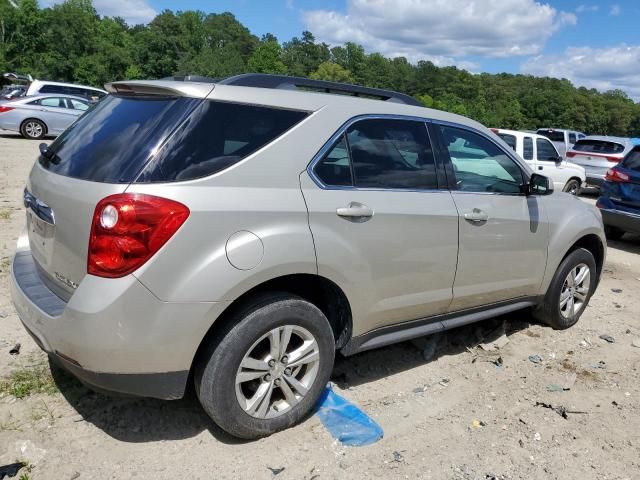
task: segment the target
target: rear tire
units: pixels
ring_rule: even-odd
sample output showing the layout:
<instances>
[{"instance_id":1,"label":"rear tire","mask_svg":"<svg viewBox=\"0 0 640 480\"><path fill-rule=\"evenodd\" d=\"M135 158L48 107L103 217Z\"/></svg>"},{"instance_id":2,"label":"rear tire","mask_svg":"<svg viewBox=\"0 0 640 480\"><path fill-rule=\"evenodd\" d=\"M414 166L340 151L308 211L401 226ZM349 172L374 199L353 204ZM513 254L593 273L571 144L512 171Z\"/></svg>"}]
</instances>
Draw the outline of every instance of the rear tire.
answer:
<instances>
[{"instance_id":1,"label":"rear tire","mask_svg":"<svg viewBox=\"0 0 640 480\"><path fill-rule=\"evenodd\" d=\"M570 179L564 187L563 192L569 193L573 195L578 195L580 192L580 182L576 179Z\"/></svg>"},{"instance_id":2,"label":"rear tire","mask_svg":"<svg viewBox=\"0 0 640 480\"><path fill-rule=\"evenodd\" d=\"M625 233L624 231L618 228L610 226L605 226L604 230L606 238L615 241L617 241L621 239Z\"/></svg>"},{"instance_id":3,"label":"rear tire","mask_svg":"<svg viewBox=\"0 0 640 480\"><path fill-rule=\"evenodd\" d=\"M37 119L27 119L21 124L20 128L20 132L24 138L35 140L42 139L45 135L47 131L46 126L43 122Z\"/></svg>"},{"instance_id":4,"label":"rear tire","mask_svg":"<svg viewBox=\"0 0 640 480\"><path fill-rule=\"evenodd\" d=\"M204 409L217 425L233 436L246 439L254 439L270 435L299 423L312 410L330 378L334 363L335 343L332 330L326 317L316 306L301 298L285 294L269 294L256 300L233 315L226 327L212 340L196 367L194 380L197 394Z\"/></svg>"},{"instance_id":5,"label":"rear tire","mask_svg":"<svg viewBox=\"0 0 640 480\"><path fill-rule=\"evenodd\" d=\"M572 326L577 322L584 311L595 289L597 282L597 269L594 257L587 249L579 248L567 255L558 268L552 280L542 303L533 313L536 318L555 329L566 329Z\"/></svg>"}]
</instances>

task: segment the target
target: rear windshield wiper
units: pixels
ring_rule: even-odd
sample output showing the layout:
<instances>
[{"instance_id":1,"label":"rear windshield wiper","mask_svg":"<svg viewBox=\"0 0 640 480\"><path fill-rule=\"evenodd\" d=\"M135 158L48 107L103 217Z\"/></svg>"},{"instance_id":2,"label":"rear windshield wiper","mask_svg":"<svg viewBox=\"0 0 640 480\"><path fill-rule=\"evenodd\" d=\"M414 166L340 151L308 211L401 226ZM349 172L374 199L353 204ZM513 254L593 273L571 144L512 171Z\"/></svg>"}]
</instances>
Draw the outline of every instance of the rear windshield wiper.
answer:
<instances>
[{"instance_id":1,"label":"rear windshield wiper","mask_svg":"<svg viewBox=\"0 0 640 480\"><path fill-rule=\"evenodd\" d=\"M52 150L49 147L46 143L40 143L39 148L41 155L46 161L55 164L59 164L60 160L59 156Z\"/></svg>"}]
</instances>

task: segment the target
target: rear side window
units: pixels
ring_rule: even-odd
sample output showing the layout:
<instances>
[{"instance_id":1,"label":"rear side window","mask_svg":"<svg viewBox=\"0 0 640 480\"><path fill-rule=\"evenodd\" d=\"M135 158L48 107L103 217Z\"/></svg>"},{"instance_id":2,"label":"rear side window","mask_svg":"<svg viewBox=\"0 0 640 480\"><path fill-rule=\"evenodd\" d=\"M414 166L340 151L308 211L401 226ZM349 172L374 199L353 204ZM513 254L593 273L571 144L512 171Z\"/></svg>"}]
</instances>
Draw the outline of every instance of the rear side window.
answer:
<instances>
[{"instance_id":1,"label":"rear side window","mask_svg":"<svg viewBox=\"0 0 640 480\"><path fill-rule=\"evenodd\" d=\"M212 101L204 101L175 133L148 166L137 181L142 182L182 181L211 175L232 166L277 138L306 117L308 112L279 109L268 107Z\"/></svg>"},{"instance_id":2,"label":"rear side window","mask_svg":"<svg viewBox=\"0 0 640 480\"><path fill-rule=\"evenodd\" d=\"M516 151L516 137L513 135L501 133L497 133L498 136L508 145L515 151Z\"/></svg>"},{"instance_id":3,"label":"rear side window","mask_svg":"<svg viewBox=\"0 0 640 480\"><path fill-rule=\"evenodd\" d=\"M640 147L635 147L625 158L621 164L624 168L638 172L640 172Z\"/></svg>"},{"instance_id":4,"label":"rear side window","mask_svg":"<svg viewBox=\"0 0 640 480\"><path fill-rule=\"evenodd\" d=\"M573 150L582 152L608 154L616 154L624 152L624 145L615 142L600 140L584 139L579 141L573 146Z\"/></svg>"},{"instance_id":5,"label":"rear side window","mask_svg":"<svg viewBox=\"0 0 640 480\"><path fill-rule=\"evenodd\" d=\"M523 138L523 158L526 160L533 160L533 143L532 138L527 136Z\"/></svg>"},{"instance_id":6,"label":"rear side window","mask_svg":"<svg viewBox=\"0 0 640 480\"><path fill-rule=\"evenodd\" d=\"M39 89L39 93L52 93L63 94L68 93L65 91L65 87L57 85L45 84Z\"/></svg>"},{"instance_id":7,"label":"rear side window","mask_svg":"<svg viewBox=\"0 0 640 480\"><path fill-rule=\"evenodd\" d=\"M573 144L575 143L577 139L576 138L576 134L574 133L570 133L569 136L569 142Z\"/></svg>"},{"instance_id":8,"label":"rear side window","mask_svg":"<svg viewBox=\"0 0 640 480\"><path fill-rule=\"evenodd\" d=\"M536 139L537 155L537 159L540 161L554 161L558 158L558 154L553 145L547 140L538 138Z\"/></svg>"}]
</instances>

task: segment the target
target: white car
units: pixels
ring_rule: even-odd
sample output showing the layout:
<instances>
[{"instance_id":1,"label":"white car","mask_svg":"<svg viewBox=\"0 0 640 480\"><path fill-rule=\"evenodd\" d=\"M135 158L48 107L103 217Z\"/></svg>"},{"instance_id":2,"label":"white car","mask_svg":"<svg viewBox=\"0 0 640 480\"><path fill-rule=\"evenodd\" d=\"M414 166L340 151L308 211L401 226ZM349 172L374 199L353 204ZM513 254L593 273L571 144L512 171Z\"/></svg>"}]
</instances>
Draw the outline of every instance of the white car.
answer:
<instances>
[{"instance_id":1,"label":"white car","mask_svg":"<svg viewBox=\"0 0 640 480\"><path fill-rule=\"evenodd\" d=\"M559 153L551 141L544 136L532 133L503 129L491 129L521 157L528 163L535 172L546 176L552 179L556 190L570 193L575 195L579 193L580 189L586 187L586 174L584 168L576 164L566 161Z\"/></svg>"}]
</instances>

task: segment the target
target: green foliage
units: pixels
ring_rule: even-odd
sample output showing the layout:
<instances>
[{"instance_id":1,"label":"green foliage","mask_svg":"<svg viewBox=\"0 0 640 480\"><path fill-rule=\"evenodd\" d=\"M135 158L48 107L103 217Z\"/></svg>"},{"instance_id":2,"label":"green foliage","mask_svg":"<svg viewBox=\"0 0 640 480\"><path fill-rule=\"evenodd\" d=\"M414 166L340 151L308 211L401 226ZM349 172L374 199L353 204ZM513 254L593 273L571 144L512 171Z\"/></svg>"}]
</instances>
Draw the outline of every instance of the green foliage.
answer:
<instances>
[{"instance_id":1,"label":"green foliage","mask_svg":"<svg viewBox=\"0 0 640 480\"><path fill-rule=\"evenodd\" d=\"M12 395L17 398L23 398L30 395L38 393L52 394L58 391L58 389L47 365L43 364L26 366L12 372L8 378L0 380L0 393Z\"/></svg>"},{"instance_id":2,"label":"green foliage","mask_svg":"<svg viewBox=\"0 0 640 480\"><path fill-rule=\"evenodd\" d=\"M267 34L260 40L230 13L209 14L199 11L162 11L147 25L128 26L121 18L99 17L90 0L67 0L47 8L40 8L37 0L19 0L17 9L6 0L0 0L0 73L7 71L30 74L37 78L75 82L99 86L107 82L124 79L160 78L178 74L202 75L220 78L250 71L301 76L397 90L414 96L425 106L469 116L488 126L521 129L545 127L573 128L595 134L640 136L640 106L619 89L604 93L582 87L576 88L568 80L508 74L473 74L455 67L438 67L428 60L412 64L402 57L390 59L378 53L367 54L362 46L349 42L341 46L331 46L316 41L312 33L307 31L281 44L273 35Z\"/></svg>"},{"instance_id":3,"label":"green foliage","mask_svg":"<svg viewBox=\"0 0 640 480\"><path fill-rule=\"evenodd\" d=\"M313 79L349 83L353 83L354 81L350 71L335 63L327 61L320 64L317 69L308 76Z\"/></svg>"}]
</instances>

